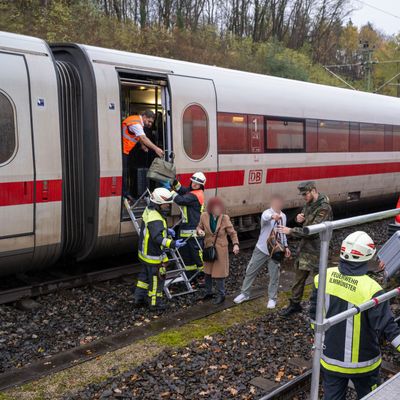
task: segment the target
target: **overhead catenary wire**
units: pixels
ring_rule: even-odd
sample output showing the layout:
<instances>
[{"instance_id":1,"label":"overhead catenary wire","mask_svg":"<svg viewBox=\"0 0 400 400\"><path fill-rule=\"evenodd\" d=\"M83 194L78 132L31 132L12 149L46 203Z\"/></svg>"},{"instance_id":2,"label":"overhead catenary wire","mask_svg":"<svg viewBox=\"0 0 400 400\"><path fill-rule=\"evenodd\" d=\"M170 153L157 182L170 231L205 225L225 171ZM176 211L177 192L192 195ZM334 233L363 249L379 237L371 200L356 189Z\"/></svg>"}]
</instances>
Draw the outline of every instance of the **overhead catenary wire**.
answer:
<instances>
[{"instance_id":1,"label":"overhead catenary wire","mask_svg":"<svg viewBox=\"0 0 400 400\"><path fill-rule=\"evenodd\" d=\"M376 10L385 14L391 16L395 18L400 19L400 16L397 15L391 12L380 8L376 6L372 5L367 2L363 0L357 0L358 2L366 6Z\"/></svg>"}]
</instances>

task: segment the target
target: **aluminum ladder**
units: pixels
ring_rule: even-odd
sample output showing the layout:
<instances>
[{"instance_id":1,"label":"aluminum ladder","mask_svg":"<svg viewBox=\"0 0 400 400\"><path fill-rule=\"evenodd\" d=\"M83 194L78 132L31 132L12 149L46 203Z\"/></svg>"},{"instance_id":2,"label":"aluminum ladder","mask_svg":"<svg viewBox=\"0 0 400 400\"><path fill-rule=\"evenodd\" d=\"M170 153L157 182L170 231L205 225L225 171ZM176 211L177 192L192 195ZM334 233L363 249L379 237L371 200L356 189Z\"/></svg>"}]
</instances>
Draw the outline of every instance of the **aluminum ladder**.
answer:
<instances>
[{"instance_id":1,"label":"aluminum ladder","mask_svg":"<svg viewBox=\"0 0 400 400\"><path fill-rule=\"evenodd\" d=\"M184 262L181 255L177 249L166 249L165 250L169 260L169 265L165 272L164 292L167 298L170 300L174 297L196 292L198 290L193 288L191 282L197 274L195 274L190 280L187 276ZM140 226L138 220L139 218L135 214L135 209L145 198L149 192L147 189L132 206L125 197L123 201L126 209L133 224L134 228L139 237L140 234ZM172 285L179 283L183 284L185 288L184 290L171 293ZM174 269L169 269L171 264Z\"/></svg>"}]
</instances>

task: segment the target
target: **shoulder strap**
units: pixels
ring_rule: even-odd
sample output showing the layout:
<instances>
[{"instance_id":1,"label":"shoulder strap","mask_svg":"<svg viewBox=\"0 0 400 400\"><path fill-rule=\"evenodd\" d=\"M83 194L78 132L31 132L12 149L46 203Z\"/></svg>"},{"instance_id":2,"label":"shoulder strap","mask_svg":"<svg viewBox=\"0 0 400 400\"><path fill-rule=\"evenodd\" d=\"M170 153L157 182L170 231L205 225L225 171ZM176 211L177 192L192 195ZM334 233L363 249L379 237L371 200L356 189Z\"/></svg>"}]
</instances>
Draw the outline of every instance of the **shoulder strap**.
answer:
<instances>
[{"instance_id":1,"label":"shoulder strap","mask_svg":"<svg viewBox=\"0 0 400 400\"><path fill-rule=\"evenodd\" d=\"M221 222L219 227L216 231L215 233L215 237L214 241L213 246L215 246L218 236L219 232L221 228L224 216L224 214L222 214L221 217Z\"/></svg>"}]
</instances>

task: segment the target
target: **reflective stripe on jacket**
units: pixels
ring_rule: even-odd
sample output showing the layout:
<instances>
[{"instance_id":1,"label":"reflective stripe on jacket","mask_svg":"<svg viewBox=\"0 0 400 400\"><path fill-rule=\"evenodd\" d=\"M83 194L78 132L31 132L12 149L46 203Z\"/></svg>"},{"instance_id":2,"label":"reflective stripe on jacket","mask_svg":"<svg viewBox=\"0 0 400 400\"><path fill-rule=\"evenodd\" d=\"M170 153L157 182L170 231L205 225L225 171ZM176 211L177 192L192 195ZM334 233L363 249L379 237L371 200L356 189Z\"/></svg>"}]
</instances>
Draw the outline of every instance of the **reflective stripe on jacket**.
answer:
<instances>
[{"instance_id":1,"label":"reflective stripe on jacket","mask_svg":"<svg viewBox=\"0 0 400 400\"><path fill-rule=\"evenodd\" d=\"M182 209L183 214L183 218L182 222L180 226L180 237L189 237L195 232L200 219L201 214L204 210L204 191L200 189L196 190L190 190L190 187L183 187L179 185L179 189L177 189L177 194L174 198L174 202L179 205Z\"/></svg>"},{"instance_id":2,"label":"reflective stripe on jacket","mask_svg":"<svg viewBox=\"0 0 400 400\"><path fill-rule=\"evenodd\" d=\"M175 242L171 239L167 237L167 223L163 216L156 210L150 206L145 209L143 213L139 239L139 247L138 256L143 261L150 264L160 264L168 261L168 258L164 251L165 248L175 248Z\"/></svg>"},{"instance_id":3,"label":"reflective stripe on jacket","mask_svg":"<svg viewBox=\"0 0 400 400\"><path fill-rule=\"evenodd\" d=\"M325 369L335 373L349 375L370 373L381 365L381 357L379 341L381 336L392 342L395 347L400 349L400 329L394 321L389 302L380 304L376 307L358 314L338 324L331 327L325 332L324 347L321 364ZM381 286L367 275L345 275L337 268L328 268L327 273L325 303L326 319L339 313L370 300L383 292ZM318 274L315 278L315 288L311 300L310 317L314 319L315 313L318 283Z\"/></svg>"},{"instance_id":4,"label":"reflective stripe on jacket","mask_svg":"<svg viewBox=\"0 0 400 400\"><path fill-rule=\"evenodd\" d=\"M138 137L130 132L128 128L129 126L134 125L140 124L143 128L143 123L141 117L138 115L132 115L124 119L122 123L123 148L123 153L127 155L130 153L130 152L136 145L139 141Z\"/></svg>"}]
</instances>

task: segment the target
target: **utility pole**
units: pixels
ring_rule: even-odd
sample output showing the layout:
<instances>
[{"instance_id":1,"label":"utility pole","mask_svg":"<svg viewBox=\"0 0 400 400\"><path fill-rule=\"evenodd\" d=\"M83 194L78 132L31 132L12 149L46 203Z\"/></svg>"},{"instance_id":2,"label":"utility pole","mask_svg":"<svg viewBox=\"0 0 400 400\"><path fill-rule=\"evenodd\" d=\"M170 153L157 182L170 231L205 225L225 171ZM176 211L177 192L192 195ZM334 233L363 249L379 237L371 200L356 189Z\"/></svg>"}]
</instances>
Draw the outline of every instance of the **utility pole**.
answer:
<instances>
[{"instance_id":1,"label":"utility pole","mask_svg":"<svg viewBox=\"0 0 400 400\"><path fill-rule=\"evenodd\" d=\"M369 42L367 41L360 41L360 48L362 56L362 60L361 64L365 71L367 75L367 91L371 93L372 87L372 66L374 63L372 59L372 56L374 51L374 47L370 49Z\"/></svg>"},{"instance_id":2,"label":"utility pole","mask_svg":"<svg viewBox=\"0 0 400 400\"><path fill-rule=\"evenodd\" d=\"M397 97L400 97L400 64L398 61L397 63L397 77L398 75L397 80Z\"/></svg>"}]
</instances>

